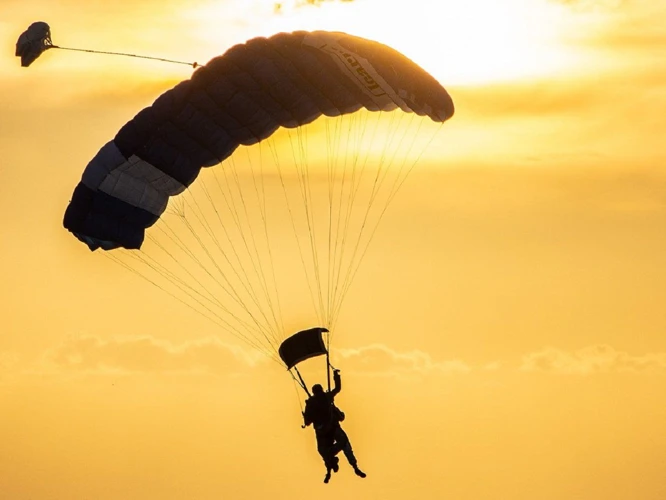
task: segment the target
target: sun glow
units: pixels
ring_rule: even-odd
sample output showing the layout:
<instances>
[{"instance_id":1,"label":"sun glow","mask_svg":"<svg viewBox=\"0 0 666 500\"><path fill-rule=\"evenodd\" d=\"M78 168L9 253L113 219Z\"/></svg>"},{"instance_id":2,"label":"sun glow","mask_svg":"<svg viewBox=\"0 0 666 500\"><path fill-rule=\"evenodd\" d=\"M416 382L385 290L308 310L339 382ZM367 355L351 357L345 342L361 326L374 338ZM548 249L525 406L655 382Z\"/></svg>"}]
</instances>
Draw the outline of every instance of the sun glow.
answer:
<instances>
[{"instance_id":1,"label":"sun glow","mask_svg":"<svg viewBox=\"0 0 666 500\"><path fill-rule=\"evenodd\" d=\"M544 0L470 0L462 2L419 0L359 0L343 2L324 2L317 6L298 7L297 3L282 2L278 10L274 1L240 2L235 9L228 3L211 2L190 10L188 15L199 27L199 35L205 43L215 43L219 49L221 38L231 33L228 29L220 30L221 19L226 19L236 37L235 43L254 36L268 36L280 31L324 29L342 31L380 41L401 51L428 70L437 78L450 84L479 84L543 76L575 64L577 59L564 43L567 11L561 6Z\"/></svg>"}]
</instances>

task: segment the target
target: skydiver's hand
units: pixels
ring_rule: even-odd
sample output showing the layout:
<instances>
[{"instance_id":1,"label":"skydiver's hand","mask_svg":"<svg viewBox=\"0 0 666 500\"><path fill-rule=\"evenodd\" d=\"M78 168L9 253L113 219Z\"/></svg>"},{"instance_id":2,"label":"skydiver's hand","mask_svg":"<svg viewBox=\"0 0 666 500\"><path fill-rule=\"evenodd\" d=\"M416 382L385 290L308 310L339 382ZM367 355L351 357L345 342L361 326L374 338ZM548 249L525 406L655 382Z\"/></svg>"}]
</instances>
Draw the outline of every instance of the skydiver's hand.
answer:
<instances>
[{"instance_id":1,"label":"skydiver's hand","mask_svg":"<svg viewBox=\"0 0 666 500\"><path fill-rule=\"evenodd\" d=\"M333 371L334 375L338 375L340 374L340 370L338 369L336 369Z\"/></svg>"}]
</instances>

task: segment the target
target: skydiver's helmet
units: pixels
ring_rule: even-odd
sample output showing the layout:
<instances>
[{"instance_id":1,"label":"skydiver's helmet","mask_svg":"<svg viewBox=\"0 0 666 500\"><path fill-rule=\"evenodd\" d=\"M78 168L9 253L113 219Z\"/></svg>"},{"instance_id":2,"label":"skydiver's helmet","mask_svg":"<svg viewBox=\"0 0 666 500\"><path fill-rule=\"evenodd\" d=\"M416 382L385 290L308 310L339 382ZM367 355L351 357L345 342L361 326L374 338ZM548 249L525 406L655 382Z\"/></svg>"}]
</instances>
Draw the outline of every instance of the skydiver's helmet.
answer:
<instances>
[{"instance_id":1,"label":"skydiver's helmet","mask_svg":"<svg viewBox=\"0 0 666 500\"><path fill-rule=\"evenodd\" d=\"M314 386L313 384L312 390L313 396L317 396L323 394L324 392L323 387L319 384L315 384Z\"/></svg>"}]
</instances>

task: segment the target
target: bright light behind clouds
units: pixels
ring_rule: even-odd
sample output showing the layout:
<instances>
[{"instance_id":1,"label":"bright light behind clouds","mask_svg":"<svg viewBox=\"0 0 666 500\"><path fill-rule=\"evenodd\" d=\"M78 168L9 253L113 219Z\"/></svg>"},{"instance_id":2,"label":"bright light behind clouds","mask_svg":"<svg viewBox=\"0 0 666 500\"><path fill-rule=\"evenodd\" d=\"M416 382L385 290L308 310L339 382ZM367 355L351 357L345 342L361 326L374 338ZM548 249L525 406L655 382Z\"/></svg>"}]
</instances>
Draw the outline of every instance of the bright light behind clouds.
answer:
<instances>
[{"instance_id":1,"label":"bright light behind clouds","mask_svg":"<svg viewBox=\"0 0 666 500\"><path fill-rule=\"evenodd\" d=\"M478 84L551 74L578 62L578 57L563 44L566 37L565 22L572 12L562 5L544 0L470 0L463 2L420 0L357 0L350 2L327 2L301 9L295 2L282 2L280 9L272 0L257 0L245 2L208 2L189 9L185 15L196 23L202 41L218 45L231 32L220 28L223 19L240 38L262 35L267 36L282 31L325 29L343 31L382 42L404 53L446 84Z\"/></svg>"}]
</instances>

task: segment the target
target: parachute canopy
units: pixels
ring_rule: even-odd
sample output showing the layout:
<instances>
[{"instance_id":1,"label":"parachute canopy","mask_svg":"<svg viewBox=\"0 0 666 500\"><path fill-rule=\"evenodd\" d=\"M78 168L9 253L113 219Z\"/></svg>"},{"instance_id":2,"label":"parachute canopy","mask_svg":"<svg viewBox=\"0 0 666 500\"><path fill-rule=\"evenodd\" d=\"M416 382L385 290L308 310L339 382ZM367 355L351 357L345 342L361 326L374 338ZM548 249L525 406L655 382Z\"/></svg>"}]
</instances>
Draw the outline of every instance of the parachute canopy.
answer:
<instances>
[{"instance_id":1,"label":"parachute canopy","mask_svg":"<svg viewBox=\"0 0 666 500\"><path fill-rule=\"evenodd\" d=\"M21 58L21 65L26 68L33 62L46 50L53 47L49 25L44 22L33 22L25 32L21 34L17 42L15 55Z\"/></svg>"},{"instance_id":2,"label":"parachute canopy","mask_svg":"<svg viewBox=\"0 0 666 500\"><path fill-rule=\"evenodd\" d=\"M432 76L402 54L380 43L342 33L321 31L281 33L269 38L256 38L234 47L194 72L192 77L166 92L122 127L113 140L107 143L88 164L67 208L63 225L91 249L141 248L146 229L156 222L165 210L170 197L182 193L199 175L201 168L217 165L230 156L241 145L249 146L268 138L280 127L293 128L308 124L322 115L333 117L353 113L363 108L373 111L391 111L399 108L405 112L429 117L436 122L443 122L453 115L454 107L449 94Z\"/></svg>"},{"instance_id":3,"label":"parachute canopy","mask_svg":"<svg viewBox=\"0 0 666 500\"><path fill-rule=\"evenodd\" d=\"M211 60L127 122L87 165L64 214L64 226L91 249L113 250L102 254L147 281L288 369L308 358L329 353L337 318L382 217L408 174L454 110L449 94L432 76L402 54L382 44L343 33L303 31L250 40ZM284 325L321 325L293 335Z\"/></svg>"},{"instance_id":4,"label":"parachute canopy","mask_svg":"<svg viewBox=\"0 0 666 500\"><path fill-rule=\"evenodd\" d=\"M322 332L328 332L328 329L321 327L316 327L310 329L301 331L295 334L283 341L279 348L279 353L280 357L287 367L287 369L291 369L297 364L315 356L324 355L328 352L322 337Z\"/></svg>"}]
</instances>

